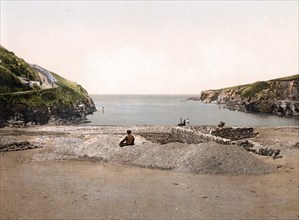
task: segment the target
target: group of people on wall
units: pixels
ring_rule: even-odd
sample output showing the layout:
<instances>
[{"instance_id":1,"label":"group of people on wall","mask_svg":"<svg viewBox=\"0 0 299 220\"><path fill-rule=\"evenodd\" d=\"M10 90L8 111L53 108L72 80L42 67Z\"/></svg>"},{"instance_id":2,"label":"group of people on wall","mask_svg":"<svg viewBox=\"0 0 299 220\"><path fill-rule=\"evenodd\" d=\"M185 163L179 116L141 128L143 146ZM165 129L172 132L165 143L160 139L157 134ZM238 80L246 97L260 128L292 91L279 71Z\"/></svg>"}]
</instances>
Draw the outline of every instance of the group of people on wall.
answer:
<instances>
[{"instance_id":1,"label":"group of people on wall","mask_svg":"<svg viewBox=\"0 0 299 220\"><path fill-rule=\"evenodd\" d=\"M182 117L180 120L180 124L179 122L178 126L189 126L190 122L188 118L185 120L186 119L182 120Z\"/></svg>"}]
</instances>

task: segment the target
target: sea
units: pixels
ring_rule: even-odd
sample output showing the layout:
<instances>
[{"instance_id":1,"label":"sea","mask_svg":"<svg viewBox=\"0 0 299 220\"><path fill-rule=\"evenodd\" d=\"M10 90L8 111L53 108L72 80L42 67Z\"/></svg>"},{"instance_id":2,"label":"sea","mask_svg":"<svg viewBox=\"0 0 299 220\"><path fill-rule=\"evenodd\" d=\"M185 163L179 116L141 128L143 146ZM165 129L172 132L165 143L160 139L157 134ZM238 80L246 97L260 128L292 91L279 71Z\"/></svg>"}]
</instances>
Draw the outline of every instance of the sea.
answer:
<instances>
[{"instance_id":1,"label":"sea","mask_svg":"<svg viewBox=\"0 0 299 220\"><path fill-rule=\"evenodd\" d=\"M226 126L299 126L299 122L298 118L291 118L279 116L260 113L248 113L237 111L228 110L216 104L207 104L197 101L188 101L188 97L194 97L194 95L91 95L95 103L97 110L94 114L87 117L89 121L88 125L124 125L128 126L139 125L178 125L181 121L189 119L190 125L218 125L220 121L224 121Z\"/></svg>"}]
</instances>

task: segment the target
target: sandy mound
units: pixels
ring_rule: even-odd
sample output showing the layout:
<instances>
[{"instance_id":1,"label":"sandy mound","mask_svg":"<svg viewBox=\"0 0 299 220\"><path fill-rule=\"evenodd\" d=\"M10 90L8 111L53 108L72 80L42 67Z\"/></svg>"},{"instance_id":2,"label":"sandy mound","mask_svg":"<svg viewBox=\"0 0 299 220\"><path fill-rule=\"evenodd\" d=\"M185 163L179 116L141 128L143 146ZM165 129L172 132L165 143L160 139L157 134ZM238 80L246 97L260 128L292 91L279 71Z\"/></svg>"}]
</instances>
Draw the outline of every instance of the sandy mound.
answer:
<instances>
[{"instance_id":1,"label":"sandy mound","mask_svg":"<svg viewBox=\"0 0 299 220\"><path fill-rule=\"evenodd\" d=\"M174 170L185 172L192 172L196 173L228 175L255 174L264 174L272 172L275 168L275 166L263 163L252 154L246 151L239 146L233 145L223 145L212 142L196 144L189 144L174 142L173 143L161 144L150 141L139 135L135 135L136 141L136 145L122 148L118 146L119 141L124 137L124 133L118 133L119 129L101 128L96 131L89 132L85 130L80 132L76 130L73 132L69 132L65 135L48 136L43 134L43 137L38 137L39 141L43 141L46 146L44 150L34 156L36 160L73 159L88 160L105 162L151 168Z\"/></svg>"}]
</instances>

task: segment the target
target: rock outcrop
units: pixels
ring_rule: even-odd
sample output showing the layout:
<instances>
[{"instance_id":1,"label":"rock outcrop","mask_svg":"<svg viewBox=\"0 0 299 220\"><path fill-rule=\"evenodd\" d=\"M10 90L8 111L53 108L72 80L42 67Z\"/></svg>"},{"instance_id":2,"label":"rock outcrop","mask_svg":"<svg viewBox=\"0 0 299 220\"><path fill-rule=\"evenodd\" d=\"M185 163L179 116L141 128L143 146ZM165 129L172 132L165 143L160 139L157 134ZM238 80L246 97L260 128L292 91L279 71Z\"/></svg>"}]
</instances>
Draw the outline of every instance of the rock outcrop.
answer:
<instances>
[{"instance_id":1,"label":"rock outcrop","mask_svg":"<svg viewBox=\"0 0 299 220\"><path fill-rule=\"evenodd\" d=\"M30 65L10 51L1 46L0 49L0 121L0 127L9 126L16 126L20 127L35 124L42 124L52 123L65 124L82 122L86 121L86 115L91 114L96 111L95 104L83 87L37 65Z\"/></svg>"},{"instance_id":2,"label":"rock outcrop","mask_svg":"<svg viewBox=\"0 0 299 220\"><path fill-rule=\"evenodd\" d=\"M247 112L256 112L267 113L285 116L292 116L299 117L299 75L294 75L287 77L281 78L268 81L262 81L251 84L227 88L216 90L209 90L201 92L200 101L207 103L211 103L222 104L226 108L231 110L235 110Z\"/></svg>"},{"instance_id":3,"label":"rock outcrop","mask_svg":"<svg viewBox=\"0 0 299 220\"><path fill-rule=\"evenodd\" d=\"M71 124L82 123L86 122L86 116L93 113L96 110L92 101L92 99L89 104L85 104L79 101L72 106L68 106L61 104L56 104L49 106L43 104L36 106L31 106L24 104L15 104L7 102L5 103L0 101L1 102L0 111L0 127L9 126L20 127L32 125L42 125L50 123L55 124Z\"/></svg>"}]
</instances>

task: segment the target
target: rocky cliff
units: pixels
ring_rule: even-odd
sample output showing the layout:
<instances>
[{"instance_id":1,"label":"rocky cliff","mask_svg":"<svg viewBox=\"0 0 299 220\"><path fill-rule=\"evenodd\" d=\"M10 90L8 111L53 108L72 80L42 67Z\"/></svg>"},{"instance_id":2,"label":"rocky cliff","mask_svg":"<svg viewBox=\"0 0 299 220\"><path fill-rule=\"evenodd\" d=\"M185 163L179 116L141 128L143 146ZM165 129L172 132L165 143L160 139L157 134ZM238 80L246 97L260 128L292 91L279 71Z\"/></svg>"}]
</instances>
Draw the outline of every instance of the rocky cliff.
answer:
<instances>
[{"instance_id":1,"label":"rocky cliff","mask_svg":"<svg viewBox=\"0 0 299 220\"><path fill-rule=\"evenodd\" d=\"M11 125L14 126L24 126L34 124L61 123L74 123L86 121L86 115L91 114L96 111L96 109L93 101L89 96L87 92L83 87L37 65L30 65L10 51L0 45L0 127Z\"/></svg>"},{"instance_id":2,"label":"rocky cliff","mask_svg":"<svg viewBox=\"0 0 299 220\"><path fill-rule=\"evenodd\" d=\"M285 116L292 116L299 117L299 75L294 75L286 77L275 79L267 81L261 81L250 84L237 86L233 87L216 90L209 90L201 92L200 100L206 103L212 103L223 104L224 107L233 110L237 110L247 112L256 112L267 113Z\"/></svg>"}]
</instances>

